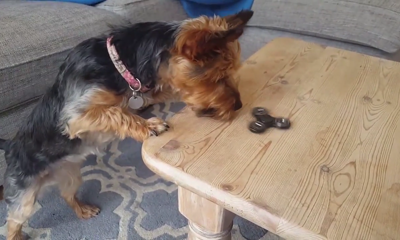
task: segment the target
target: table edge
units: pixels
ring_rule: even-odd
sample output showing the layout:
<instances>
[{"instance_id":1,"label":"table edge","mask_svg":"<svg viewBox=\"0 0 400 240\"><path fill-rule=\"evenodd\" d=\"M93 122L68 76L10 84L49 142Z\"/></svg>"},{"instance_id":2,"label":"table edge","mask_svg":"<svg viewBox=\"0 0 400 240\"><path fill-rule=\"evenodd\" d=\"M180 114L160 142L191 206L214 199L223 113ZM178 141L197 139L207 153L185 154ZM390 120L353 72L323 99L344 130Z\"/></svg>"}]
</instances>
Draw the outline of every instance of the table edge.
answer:
<instances>
[{"instance_id":1,"label":"table edge","mask_svg":"<svg viewBox=\"0 0 400 240\"><path fill-rule=\"evenodd\" d=\"M171 182L213 202L221 206L235 214L275 234L279 235L278 227L282 223L288 222L280 216L278 216L264 208L252 203L211 185L177 168L157 159L155 156L146 152L146 145L144 142L142 149L142 157L145 164L149 169L159 176ZM284 231L280 233L285 233L285 237L291 236L297 238L300 230L302 232L308 236L320 239L322 236L298 225L294 225L295 232L289 231L290 232ZM249 216L258 216L254 218L248 217ZM228 199L234 199L234 201L228 201ZM246 211L247 214L242 214Z\"/></svg>"},{"instance_id":2,"label":"table edge","mask_svg":"<svg viewBox=\"0 0 400 240\"><path fill-rule=\"evenodd\" d=\"M252 209L256 213L264 212L265 215L276 220L277 224L280 220L280 218L261 208L258 208L258 206L245 201L241 198L237 198L236 196L217 188L179 169L164 162L159 160L155 157L145 151L145 143L142 148L142 157L145 164L149 169L158 175L167 180L171 181L175 184L182 187L223 207L241 217L246 218L239 209L236 205L242 205L244 209ZM235 204L231 205L225 200L228 198L233 198L240 204ZM267 229L274 233L276 228L271 229ZM203 189L201 191L197 189Z\"/></svg>"}]
</instances>

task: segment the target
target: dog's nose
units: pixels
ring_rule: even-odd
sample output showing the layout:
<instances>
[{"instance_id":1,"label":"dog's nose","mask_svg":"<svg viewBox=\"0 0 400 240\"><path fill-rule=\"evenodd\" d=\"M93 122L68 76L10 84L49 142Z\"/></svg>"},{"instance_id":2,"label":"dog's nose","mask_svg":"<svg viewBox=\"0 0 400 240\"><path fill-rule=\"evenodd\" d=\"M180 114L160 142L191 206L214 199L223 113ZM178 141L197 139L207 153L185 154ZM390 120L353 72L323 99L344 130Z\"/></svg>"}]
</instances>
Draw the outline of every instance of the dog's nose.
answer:
<instances>
[{"instance_id":1,"label":"dog's nose","mask_svg":"<svg viewBox=\"0 0 400 240\"><path fill-rule=\"evenodd\" d=\"M242 108L242 102L239 100L235 102L234 109L236 111Z\"/></svg>"}]
</instances>

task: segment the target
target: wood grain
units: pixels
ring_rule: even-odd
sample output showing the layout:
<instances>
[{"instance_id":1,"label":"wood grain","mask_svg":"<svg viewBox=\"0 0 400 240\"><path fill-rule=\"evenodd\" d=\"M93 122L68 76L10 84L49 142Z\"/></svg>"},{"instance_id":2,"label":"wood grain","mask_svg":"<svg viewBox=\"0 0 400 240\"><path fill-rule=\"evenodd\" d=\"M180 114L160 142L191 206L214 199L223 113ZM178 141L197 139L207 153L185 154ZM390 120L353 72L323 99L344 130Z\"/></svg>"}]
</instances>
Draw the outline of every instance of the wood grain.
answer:
<instances>
[{"instance_id":1,"label":"wood grain","mask_svg":"<svg viewBox=\"0 0 400 240\"><path fill-rule=\"evenodd\" d=\"M231 240L231 232L233 225L233 220L235 216L233 213L228 211L222 207L181 187L178 188L179 211L189 220L189 227L188 240Z\"/></svg>"},{"instance_id":2,"label":"wood grain","mask_svg":"<svg viewBox=\"0 0 400 240\"><path fill-rule=\"evenodd\" d=\"M380 239L400 239L400 149L400 109L400 63L393 62L338 49L292 39L284 38L272 41L245 62L238 77L244 106L234 121L225 123L203 118L198 118L187 108L170 119L173 130L157 138L151 138L143 144L142 154L146 165L158 174L286 239ZM251 133L246 127L252 119L251 109L257 106L266 107L273 116L289 117L292 123L291 130L271 129L260 135Z\"/></svg>"}]
</instances>

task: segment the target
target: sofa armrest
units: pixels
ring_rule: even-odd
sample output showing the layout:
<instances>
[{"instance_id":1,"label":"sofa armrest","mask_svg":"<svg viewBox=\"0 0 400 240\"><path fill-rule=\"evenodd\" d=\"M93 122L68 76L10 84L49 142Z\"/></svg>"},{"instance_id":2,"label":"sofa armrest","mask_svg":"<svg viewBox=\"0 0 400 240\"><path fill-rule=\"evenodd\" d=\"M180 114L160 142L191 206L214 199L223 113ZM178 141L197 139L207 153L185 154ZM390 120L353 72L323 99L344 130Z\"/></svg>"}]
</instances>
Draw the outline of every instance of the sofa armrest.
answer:
<instances>
[{"instance_id":1,"label":"sofa armrest","mask_svg":"<svg viewBox=\"0 0 400 240\"><path fill-rule=\"evenodd\" d=\"M123 16L127 19L133 23L139 22L152 21L177 21L186 19L188 16L181 5L180 0L107 0L97 5L95 7L111 11Z\"/></svg>"},{"instance_id":2,"label":"sofa armrest","mask_svg":"<svg viewBox=\"0 0 400 240\"><path fill-rule=\"evenodd\" d=\"M256 0L253 5L254 15L248 24L251 26L279 30L335 40L372 47L388 53L393 53L400 50L400 8L399 0L370 0L366 1L362 0L322 0Z\"/></svg>"}]
</instances>

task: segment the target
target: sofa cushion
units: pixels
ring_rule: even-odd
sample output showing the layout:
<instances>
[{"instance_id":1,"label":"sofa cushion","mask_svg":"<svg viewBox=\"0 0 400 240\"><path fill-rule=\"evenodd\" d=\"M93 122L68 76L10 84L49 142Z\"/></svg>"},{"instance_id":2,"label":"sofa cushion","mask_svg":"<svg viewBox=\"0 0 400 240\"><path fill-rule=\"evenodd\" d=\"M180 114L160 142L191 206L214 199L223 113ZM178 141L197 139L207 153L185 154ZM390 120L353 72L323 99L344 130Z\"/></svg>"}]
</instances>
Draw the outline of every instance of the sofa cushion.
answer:
<instances>
[{"instance_id":1,"label":"sofa cushion","mask_svg":"<svg viewBox=\"0 0 400 240\"><path fill-rule=\"evenodd\" d=\"M0 20L2 24L0 42L0 113L42 95L47 87L53 83L59 67L68 50L83 40L107 31L109 24L118 24L127 22L123 18L111 12L84 5L71 3L50 2L0 1Z\"/></svg>"},{"instance_id":2,"label":"sofa cushion","mask_svg":"<svg viewBox=\"0 0 400 240\"><path fill-rule=\"evenodd\" d=\"M96 7L110 11L114 12L130 20L131 23L150 21L174 21L183 20L189 17L185 12L179 0L108 0L96 5Z\"/></svg>"},{"instance_id":3,"label":"sofa cushion","mask_svg":"<svg viewBox=\"0 0 400 240\"><path fill-rule=\"evenodd\" d=\"M380 49L387 52L393 53L400 49L400 1L398 0L333 0L255 0L252 9L256 12L248 25L284 30L311 35L361 44Z\"/></svg>"}]
</instances>

